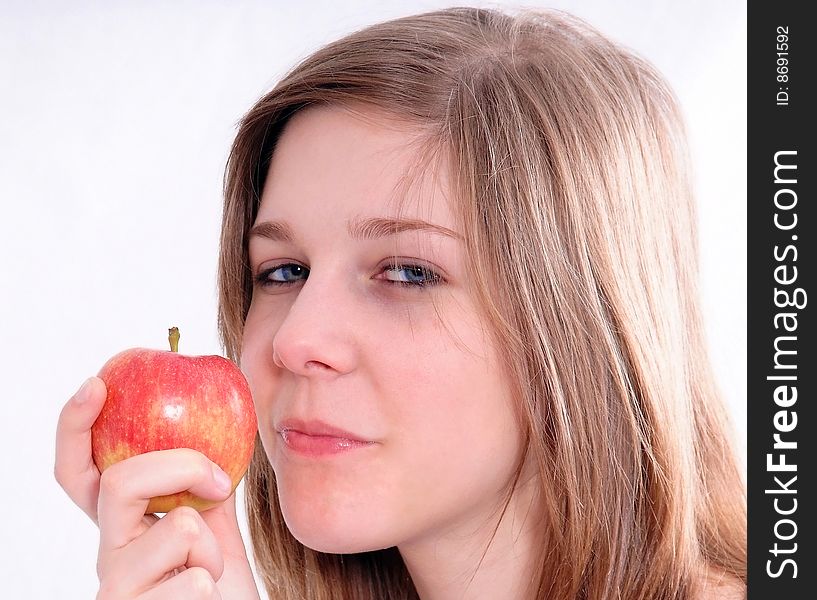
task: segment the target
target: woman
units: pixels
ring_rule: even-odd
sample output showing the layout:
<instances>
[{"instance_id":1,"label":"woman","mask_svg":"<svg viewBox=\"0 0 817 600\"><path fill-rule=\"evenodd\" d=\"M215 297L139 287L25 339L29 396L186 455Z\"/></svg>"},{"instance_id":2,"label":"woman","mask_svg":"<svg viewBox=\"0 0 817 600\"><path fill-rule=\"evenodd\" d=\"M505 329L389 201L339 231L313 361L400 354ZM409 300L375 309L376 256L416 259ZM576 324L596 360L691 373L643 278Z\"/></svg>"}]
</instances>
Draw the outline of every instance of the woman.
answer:
<instances>
[{"instance_id":1,"label":"woman","mask_svg":"<svg viewBox=\"0 0 817 600\"><path fill-rule=\"evenodd\" d=\"M375 25L327 46L302 62L243 117L227 167L220 262L220 329L227 354L239 362L252 387L260 435L245 487L256 566L271 598L668 599L742 597L745 578L745 494L707 358L697 300L693 201L687 179L684 134L673 96L652 68L569 16L546 12L510 16L491 10L454 8ZM122 462L100 475L89 460L89 429L104 400L104 384L93 377L64 409L58 430L57 478L73 499L100 523L100 598L257 597L231 499L201 514L177 508L162 519L143 515L148 497L187 489L219 501L227 495L207 458L186 449L147 454Z\"/></svg>"}]
</instances>

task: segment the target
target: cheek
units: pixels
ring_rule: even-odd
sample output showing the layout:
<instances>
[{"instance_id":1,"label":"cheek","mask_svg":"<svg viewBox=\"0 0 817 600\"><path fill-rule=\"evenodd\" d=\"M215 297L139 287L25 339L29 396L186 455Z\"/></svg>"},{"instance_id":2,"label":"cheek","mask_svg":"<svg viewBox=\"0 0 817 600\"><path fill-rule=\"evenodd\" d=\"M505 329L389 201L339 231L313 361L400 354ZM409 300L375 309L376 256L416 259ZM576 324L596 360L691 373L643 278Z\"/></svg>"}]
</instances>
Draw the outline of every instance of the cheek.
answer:
<instances>
[{"instance_id":1,"label":"cheek","mask_svg":"<svg viewBox=\"0 0 817 600\"><path fill-rule=\"evenodd\" d=\"M384 357L381 372L389 375L389 391L382 397L397 399L387 404L396 412L391 421L402 424L401 428L435 446L449 446L450 452L477 451L486 444L495 445L498 440L513 441L518 429L514 417L510 390L502 371L500 361L487 336L473 318L450 322L447 330L441 326L424 333L423 337L406 338L392 355L406 357L397 361Z\"/></svg>"},{"instance_id":2,"label":"cheek","mask_svg":"<svg viewBox=\"0 0 817 600\"><path fill-rule=\"evenodd\" d=\"M264 369L261 368L264 362L263 354L259 336L255 334L257 328L253 326L251 318L251 311L245 323L242 339L242 344L239 364L250 386L254 399L259 398L258 388L263 379Z\"/></svg>"},{"instance_id":3,"label":"cheek","mask_svg":"<svg viewBox=\"0 0 817 600\"><path fill-rule=\"evenodd\" d=\"M287 308L284 304L277 305L269 302L259 302L252 300L243 328L240 365L251 387L264 388L270 388L277 370L273 362L273 340L285 317Z\"/></svg>"},{"instance_id":4,"label":"cheek","mask_svg":"<svg viewBox=\"0 0 817 600\"><path fill-rule=\"evenodd\" d=\"M401 484L394 487L402 488L413 506L423 505L424 510L441 518L467 508L469 501L494 501L507 486L520 458L522 434L515 417L511 395L497 358L481 336L461 334L458 338L466 348L458 347L448 335L432 338L441 341L419 344L410 359L391 369L390 388L384 395L390 422L397 425L393 451L399 454Z\"/></svg>"},{"instance_id":5,"label":"cheek","mask_svg":"<svg viewBox=\"0 0 817 600\"><path fill-rule=\"evenodd\" d=\"M271 407L270 401L274 395L270 392L280 386L272 359L270 328L274 325L269 323L264 319L260 319L257 311L251 306L245 324L243 332L241 353L239 365L248 382L254 402L259 425L259 432L266 446L266 434L264 425L267 421L267 416Z\"/></svg>"},{"instance_id":6,"label":"cheek","mask_svg":"<svg viewBox=\"0 0 817 600\"><path fill-rule=\"evenodd\" d=\"M495 376L471 365L459 365L459 370L443 372L435 381L427 381L425 386L412 386L413 393L408 394L407 401L401 409L399 417L404 434L418 441L418 449L430 463L435 455L441 467L446 467L448 461L463 470L484 460L492 461L492 456L505 463L507 455L514 455L518 447L520 432L512 410L510 397L504 383Z\"/></svg>"}]
</instances>

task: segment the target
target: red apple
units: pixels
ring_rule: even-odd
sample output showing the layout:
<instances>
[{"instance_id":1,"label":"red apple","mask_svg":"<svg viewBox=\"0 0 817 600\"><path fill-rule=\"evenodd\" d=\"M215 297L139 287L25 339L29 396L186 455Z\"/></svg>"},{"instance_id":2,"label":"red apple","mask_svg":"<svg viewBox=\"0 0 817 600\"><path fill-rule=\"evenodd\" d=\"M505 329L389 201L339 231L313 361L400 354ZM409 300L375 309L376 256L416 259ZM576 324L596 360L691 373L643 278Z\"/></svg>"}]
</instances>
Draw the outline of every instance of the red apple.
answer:
<instances>
[{"instance_id":1,"label":"red apple","mask_svg":"<svg viewBox=\"0 0 817 600\"><path fill-rule=\"evenodd\" d=\"M249 386L239 368L232 362L220 356L185 356L177 352L178 330L173 327L170 331L171 351L136 348L123 351L110 359L99 372L107 387L107 399L99 416L92 427L92 456L100 472L117 462L136 455L152 451L179 448L191 448L201 452L218 465L232 478L233 491L246 471L253 451L257 424ZM201 511L218 504L186 492L151 498L146 513L167 512L176 507L186 505Z\"/></svg>"}]
</instances>

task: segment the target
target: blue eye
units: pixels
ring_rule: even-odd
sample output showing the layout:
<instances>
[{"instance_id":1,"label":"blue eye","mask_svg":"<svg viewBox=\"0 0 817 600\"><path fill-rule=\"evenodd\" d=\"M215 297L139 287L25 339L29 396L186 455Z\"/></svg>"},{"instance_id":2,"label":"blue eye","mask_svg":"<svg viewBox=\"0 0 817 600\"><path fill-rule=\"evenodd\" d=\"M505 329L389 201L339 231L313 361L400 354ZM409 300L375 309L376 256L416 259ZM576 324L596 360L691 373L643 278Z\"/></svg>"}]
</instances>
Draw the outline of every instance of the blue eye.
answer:
<instances>
[{"instance_id":1,"label":"blue eye","mask_svg":"<svg viewBox=\"0 0 817 600\"><path fill-rule=\"evenodd\" d=\"M390 283L402 286L409 286L422 287L439 284L442 278L439 275L427 268L415 265L389 265L384 271L402 272L408 275L399 281L389 280L385 280Z\"/></svg>"},{"instance_id":2,"label":"blue eye","mask_svg":"<svg viewBox=\"0 0 817 600\"><path fill-rule=\"evenodd\" d=\"M388 265L383 272L393 272L402 273L399 280L383 279L387 284L408 287L421 288L438 284L442 281L442 277L433 271L425 267L416 265ZM305 267L292 263L288 263L264 270L255 277L256 284L265 287L277 287L291 285L299 280L308 278L309 270Z\"/></svg>"},{"instance_id":3,"label":"blue eye","mask_svg":"<svg viewBox=\"0 0 817 600\"><path fill-rule=\"evenodd\" d=\"M256 276L256 283L263 287L288 285L295 282L288 279L288 275L293 274L296 278L300 275L308 274L308 269L299 265L289 263L270 268L263 271ZM283 277L282 281L279 277Z\"/></svg>"}]
</instances>

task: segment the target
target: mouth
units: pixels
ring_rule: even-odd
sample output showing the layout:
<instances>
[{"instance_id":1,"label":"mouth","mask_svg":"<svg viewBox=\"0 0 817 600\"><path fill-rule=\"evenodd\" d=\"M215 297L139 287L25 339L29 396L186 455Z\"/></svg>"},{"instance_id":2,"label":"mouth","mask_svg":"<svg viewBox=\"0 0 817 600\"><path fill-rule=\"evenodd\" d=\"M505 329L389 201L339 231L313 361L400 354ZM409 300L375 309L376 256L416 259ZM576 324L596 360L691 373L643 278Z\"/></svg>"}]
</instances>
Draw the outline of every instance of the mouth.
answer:
<instances>
[{"instance_id":1,"label":"mouth","mask_svg":"<svg viewBox=\"0 0 817 600\"><path fill-rule=\"evenodd\" d=\"M318 421L308 421L287 420L279 424L276 428L287 449L297 454L312 457L322 457L336 455L373 446L375 442L363 439L357 435Z\"/></svg>"}]
</instances>

